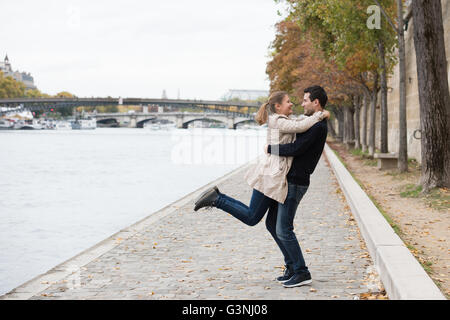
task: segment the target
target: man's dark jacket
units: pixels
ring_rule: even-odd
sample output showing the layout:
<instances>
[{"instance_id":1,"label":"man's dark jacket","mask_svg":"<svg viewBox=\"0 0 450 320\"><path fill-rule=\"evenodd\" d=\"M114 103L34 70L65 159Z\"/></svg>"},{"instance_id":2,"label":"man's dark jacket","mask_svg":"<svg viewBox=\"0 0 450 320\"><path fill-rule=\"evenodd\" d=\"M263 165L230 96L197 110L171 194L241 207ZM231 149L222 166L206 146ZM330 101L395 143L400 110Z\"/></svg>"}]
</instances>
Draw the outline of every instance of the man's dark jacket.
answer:
<instances>
[{"instance_id":1,"label":"man's dark jacket","mask_svg":"<svg viewBox=\"0 0 450 320\"><path fill-rule=\"evenodd\" d=\"M279 156L292 156L294 157L292 165L287 175L287 181L294 184L306 186L309 186L310 182L310 176L313 172L319 160L323 150L327 135L327 120L324 119L313 126L305 132L296 134L296 139L293 143L277 145L268 145L268 153L277 154L277 148Z\"/></svg>"}]
</instances>

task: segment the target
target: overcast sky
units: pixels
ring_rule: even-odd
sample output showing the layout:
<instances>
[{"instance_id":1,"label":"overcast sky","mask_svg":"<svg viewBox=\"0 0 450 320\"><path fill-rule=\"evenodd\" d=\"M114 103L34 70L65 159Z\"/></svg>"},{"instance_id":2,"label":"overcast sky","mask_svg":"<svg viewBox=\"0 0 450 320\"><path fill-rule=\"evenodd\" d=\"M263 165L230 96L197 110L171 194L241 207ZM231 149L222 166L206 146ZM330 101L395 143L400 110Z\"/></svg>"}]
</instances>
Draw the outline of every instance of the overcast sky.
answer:
<instances>
[{"instance_id":1,"label":"overcast sky","mask_svg":"<svg viewBox=\"0 0 450 320\"><path fill-rule=\"evenodd\" d=\"M79 1L52 0L30 1L3 1L1 7L0 56L2 60L7 52L14 70L26 71L31 73L38 88L43 92L51 94L66 90L80 97L109 96L160 98L165 88L168 98L176 99L179 93L181 99L218 99L230 89L250 89L269 90L269 83L265 71L269 53L268 48L275 35L275 23L282 19L276 13L283 10L283 5L277 4L272 0L217 0Z\"/></svg>"}]
</instances>

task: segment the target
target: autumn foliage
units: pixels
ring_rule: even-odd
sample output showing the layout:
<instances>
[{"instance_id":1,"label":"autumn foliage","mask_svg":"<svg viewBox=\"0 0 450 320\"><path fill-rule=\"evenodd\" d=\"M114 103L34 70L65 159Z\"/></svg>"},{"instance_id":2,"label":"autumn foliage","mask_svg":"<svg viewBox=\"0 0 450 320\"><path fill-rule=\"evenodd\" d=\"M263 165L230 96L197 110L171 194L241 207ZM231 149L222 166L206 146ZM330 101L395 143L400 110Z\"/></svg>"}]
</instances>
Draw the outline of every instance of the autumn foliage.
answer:
<instances>
[{"instance_id":1,"label":"autumn foliage","mask_svg":"<svg viewBox=\"0 0 450 320\"><path fill-rule=\"evenodd\" d=\"M334 61L325 57L324 53L317 49L314 42L316 40L310 33L302 31L298 24L291 21L284 20L277 24L277 34L275 39L272 44L272 60L268 63L266 71L271 82L271 91L281 90L289 92L297 101L303 97L303 90L311 85L320 84L329 94L329 100L331 104L348 100L348 95L356 92L360 89L352 76L351 72L346 70L340 70ZM354 61L358 59L355 55Z\"/></svg>"}]
</instances>

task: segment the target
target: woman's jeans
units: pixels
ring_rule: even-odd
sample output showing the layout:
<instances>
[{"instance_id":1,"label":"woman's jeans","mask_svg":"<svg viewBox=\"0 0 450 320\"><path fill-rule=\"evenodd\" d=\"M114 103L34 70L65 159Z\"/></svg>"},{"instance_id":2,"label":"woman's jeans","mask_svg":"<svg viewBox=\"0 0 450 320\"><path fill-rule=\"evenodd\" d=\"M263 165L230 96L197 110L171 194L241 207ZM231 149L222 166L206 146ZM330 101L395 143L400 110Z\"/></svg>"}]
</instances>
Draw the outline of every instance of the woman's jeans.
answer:
<instances>
[{"instance_id":1,"label":"woman's jeans","mask_svg":"<svg viewBox=\"0 0 450 320\"><path fill-rule=\"evenodd\" d=\"M262 193L255 189L253 189L253 193L251 198L250 205L248 206L239 201L232 198L222 193L220 193L218 198L215 203L216 207L230 214L244 223L250 226L253 226L260 222L263 217L269 208L273 207L275 211L278 204L278 202L266 196Z\"/></svg>"},{"instance_id":2,"label":"woman's jeans","mask_svg":"<svg viewBox=\"0 0 450 320\"><path fill-rule=\"evenodd\" d=\"M292 267L295 273L309 272L304 260L301 250L294 232L293 223L296 211L299 203L308 188L307 186L302 186L289 183L287 197L283 205L266 196L257 190L253 189L252 197L249 206L224 194L220 193L218 198L215 203L216 207L230 214L242 222L250 226L256 225L263 217L269 209L266 219L266 226L282 252L286 264Z\"/></svg>"}]
</instances>

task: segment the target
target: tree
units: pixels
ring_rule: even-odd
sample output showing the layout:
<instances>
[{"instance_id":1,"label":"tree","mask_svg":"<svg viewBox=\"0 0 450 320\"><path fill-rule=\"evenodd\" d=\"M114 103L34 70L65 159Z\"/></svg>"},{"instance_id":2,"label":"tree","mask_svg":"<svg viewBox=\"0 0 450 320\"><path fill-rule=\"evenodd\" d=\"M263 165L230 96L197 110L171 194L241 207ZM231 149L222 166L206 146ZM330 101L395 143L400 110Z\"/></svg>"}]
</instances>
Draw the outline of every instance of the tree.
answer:
<instances>
[{"instance_id":1,"label":"tree","mask_svg":"<svg viewBox=\"0 0 450 320\"><path fill-rule=\"evenodd\" d=\"M338 69L337 65L331 59L327 60L322 52L313 46L314 38L307 32L303 32L298 24L293 21L285 20L277 24L277 32L276 37L272 44L272 60L268 63L266 71L271 81L271 90L280 90L287 91L291 96L291 98L297 105L294 109L296 113L302 113L303 109L299 105L303 98L303 90L308 87L314 84L320 84L328 92L329 100L327 107L338 121L338 134L336 134L331 121L329 121L330 131L339 140L345 136L347 140L352 140L354 137L348 138L349 134L344 134L344 128L353 127L353 116L346 119L348 125L344 125L344 118L341 109L345 109L351 111L351 101L347 98L347 93L354 93L354 87L351 86L352 82L344 71Z\"/></svg>"},{"instance_id":2,"label":"tree","mask_svg":"<svg viewBox=\"0 0 450 320\"><path fill-rule=\"evenodd\" d=\"M398 168L400 172L405 172L408 170L407 151L407 132L406 109L406 66L405 43L404 37L403 4L403 0L396 0L397 10L397 25L395 25L390 16L386 12L378 0L374 0L382 11L387 21L395 32L396 32L398 41L399 74L399 133Z\"/></svg>"},{"instance_id":3,"label":"tree","mask_svg":"<svg viewBox=\"0 0 450 320\"><path fill-rule=\"evenodd\" d=\"M387 74L385 57L385 53L384 42L380 40L378 44L378 48L379 52L380 60L381 73L380 78L381 100L381 110L380 115L381 113L380 128L380 153L388 153L388 121L387 98Z\"/></svg>"},{"instance_id":4,"label":"tree","mask_svg":"<svg viewBox=\"0 0 450 320\"><path fill-rule=\"evenodd\" d=\"M69 92L66 91L62 91L58 93L53 97L58 98L74 98L77 97Z\"/></svg>"},{"instance_id":5,"label":"tree","mask_svg":"<svg viewBox=\"0 0 450 320\"><path fill-rule=\"evenodd\" d=\"M36 89L29 89L25 91L25 98L47 98L51 97L50 95L40 92L40 90Z\"/></svg>"},{"instance_id":6,"label":"tree","mask_svg":"<svg viewBox=\"0 0 450 320\"><path fill-rule=\"evenodd\" d=\"M354 133L355 149L361 149L360 127L360 120L361 100L361 96L356 94L353 98L353 103L355 122Z\"/></svg>"},{"instance_id":7,"label":"tree","mask_svg":"<svg viewBox=\"0 0 450 320\"><path fill-rule=\"evenodd\" d=\"M448 84L447 67L441 4L441 0L412 0L412 11L414 23L414 40L416 59L420 106L421 140L422 169L421 182L424 192L428 192L433 187L450 187L450 150L449 146L450 136L450 97Z\"/></svg>"},{"instance_id":8,"label":"tree","mask_svg":"<svg viewBox=\"0 0 450 320\"><path fill-rule=\"evenodd\" d=\"M378 82L379 76L378 72L375 72L374 81L373 80L374 85L371 92L370 93L371 98L370 111L370 117L369 138L368 136L369 142L368 144L369 148L369 155L373 156L375 151L375 139L376 123L375 118L376 120L376 108L378 92L379 88L378 87Z\"/></svg>"},{"instance_id":9,"label":"tree","mask_svg":"<svg viewBox=\"0 0 450 320\"><path fill-rule=\"evenodd\" d=\"M382 24L382 29L369 29L366 22L367 18L366 8L374 3L370 0L319 0L315 1L303 0L285 0L289 5L290 14L289 19L297 22L304 32L309 32L313 35L314 43L323 53L327 61L333 61L346 76L349 82L358 83L360 95L364 94L371 98L372 116L375 117L376 95L379 89L378 78L381 77L381 84L385 83L388 76L392 72L395 61L395 35L394 31L386 27L386 20ZM383 129L387 129L387 108L386 99L382 99L382 108L383 116L381 116ZM390 13L396 5L392 0L383 0L382 2ZM372 155L375 149L375 139L369 139L369 149ZM344 125L352 126L353 117L345 117ZM371 121L370 130L374 137L375 131L375 122ZM382 135L384 140L381 144L387 146L387 134ZM383 94L387 94L387 87L382 85ZM344 108L352 108L352 104L345 104ZM354 89L344 94L351 95Z\"/></svg>"},{"instance_id":10,"label":"tree","mask_svg":"<svg viewBox=\"0 0 450 320\"><path fill-rule=\"evenodd\" d=\"M25 93L25 85L22 83L17 81L11 77L10 76L4 77L4 73L0 71L0 98L17 98L24 97Z\"/></svg>"},{"instance_id":11,"label":"tree","mask_svg":"<svg viewBox=\"0 0 450 320\"><path fill-rule=\"evenodd\" d=\"M363 112L362 116L363 120L362 127L362 143L361 141L362 146L362 150L363 152L367 152L368 151L367 132L367 118L370 98L366 92L364 92L363 97Z\"/></svg>"}]
</instances>

